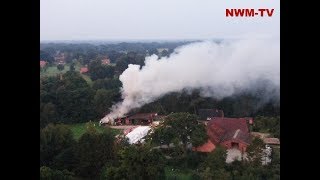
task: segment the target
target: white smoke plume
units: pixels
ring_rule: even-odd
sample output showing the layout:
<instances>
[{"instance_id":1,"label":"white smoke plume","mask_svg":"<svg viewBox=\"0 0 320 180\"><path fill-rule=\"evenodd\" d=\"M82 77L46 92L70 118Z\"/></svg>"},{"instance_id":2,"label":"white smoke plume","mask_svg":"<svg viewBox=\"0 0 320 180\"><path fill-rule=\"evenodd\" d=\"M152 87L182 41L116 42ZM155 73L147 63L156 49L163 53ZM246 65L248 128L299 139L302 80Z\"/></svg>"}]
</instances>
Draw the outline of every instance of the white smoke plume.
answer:
<instances>
[{"instance_id":1,"label":"white smoke plume","mask_svg":"<svg viewBox=\"0 0 320 180\"><path fill-rule=\"evenodd\" d=\"M186 45L178 48L168 58L164 57L159 59L155 54L146 58L144 67L137 65L130 64L126 70L119 77L123 85L121 90L123 101L112 106L111 113L102 119L101 122L107 122L116 118L124 115L134 108L138 108L157 99L170 92L179 92L183 90L201 89L201 95L218 99L233 95L243 91L248 91L256 89L256 82L263 80L267 82L267 90L265 94L271 98L279 98L280 80L280 43L279 39L255 39L246 39L230 41L224 41L220 43L209 41L199 42Z\"/></svg>"}]
</instances>

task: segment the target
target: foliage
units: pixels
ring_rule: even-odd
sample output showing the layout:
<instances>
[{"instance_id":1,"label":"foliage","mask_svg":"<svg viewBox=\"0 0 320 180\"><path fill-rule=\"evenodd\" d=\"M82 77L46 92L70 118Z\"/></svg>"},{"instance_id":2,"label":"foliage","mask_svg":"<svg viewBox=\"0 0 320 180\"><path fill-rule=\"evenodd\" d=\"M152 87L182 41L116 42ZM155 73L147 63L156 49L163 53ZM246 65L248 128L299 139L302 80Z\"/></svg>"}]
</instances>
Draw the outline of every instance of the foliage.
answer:
<instances>
[{"instance_id":1,"label":"foliage","mask_svg":"<svg viewBox=\"0 0 320 180\"><path fill-rule=\"evenodd\" d=\"M103 79L107 77L108 78L112 78L114 74L114 66L102 65L100 60L93 60L95 61L91 61L88 67L90 76L92 80Z\"/></svg>"},{"instance_id":2,"label":"foliage","mask_svg":"<svg viewBox=\"0 0 320 180\"><path fill-rule=\"evenodd\" d=\"M162 123L160 128L155 129L155 131L151 136L153 142L160 144L164 143L167 144L173 143L174 141L178 141L178 145L181 141L185 146L189 143L193 143L192 142L196 145L202 144L206 142L208 137L207 137L206 133L203 133L205 129L204 125L203 124L199 124L197 120L197 116L192 114L186 113L173 113L169 115L168 115L163 123Z\"/></svg>"},{"instance_id":3,"label":"foliage","mask_svg":"<svg viewBox=\"0 0 320 180\"><path fill-rule=\"evenodd\" d=\"M40 50L40 60L43 60L48 62L51 63L55 60L54 59L50 54L51 53L45 52L47 51Z\"/></svg>"},{"instance_id":4,"label":"foliage","mask_svg":"<svg viewBox=\"0 0 320 180\"><path fill-rule=\"evenodd\" d=\"M258 138L254 138L251 143L247 148L247 150L248 160L252 163L257 166L261 165L261 162L263 154L263 150L265 147L265 145L262 139Z\"/></svg>"},{"instance_id":5,"label":"foliage","mask_svg":"<svg viewBox=\"0 0 320 180\"><path fill-rule=\"evenodd\" d=\"M75 142L73 138L71 130L68 127L64 125L54 125L50 124L44 128L40 130L40 165L42 165L47 166L52 164L53 158L66 149L67 149L73 146Z\"/></svg>"},{"instance_id":6,"label":"foliage","mask_svg":"<svg viewBox=\"0 0 320 180\"><path fill-rule=\"evenodd\" d=\"M280 117L278 116L274 117L258 116L257 116L254 121L253 129L254 131L263 132L267 132L271 133L274 137L279 138L280 138Z\"/></svg>"},{"instance_id":7,"label":"foliage","mask_svg":"<svg viewBox=\"0 0 320 180\"><path fill-rule=\"evenodd\" d=\"M97 115L98 115L99 118L102 118L108 110L113 104L115 99L114 98L117 94L119 92L112 91L114 90L98 89L95 94L93 100L93 105Z\"/></svg>"},{"instance_id":8,"label":"foliage","mask_svg":"<svg viewBox=\"0 0 320 180\"><path fill-rule=\"evenodd\" d=\"M119 166L115 166L108 168L105 177L107 179L142 179L140 180L147 179L163 179L165 174L164 169L165 161L163 155L157 150L152 150L148 147L144 146L129 146L120 151L120 162Z\"/></svg>"},{"instance_id":9,"label":"foliage","mask_svg":"<svg viewBox=\"0 0 320 180\"><path fill-rule=\"evenodd\" d=\"M112 161L115 157L114 146L114 136L111 132L106 132L101 134L97 133L94 127L89 125L87 132L81 136L77 145L76 152L76 156L79 162L76 168L76 174L82 177L91 177L91 178L99 176L101 172L102 168L108 161Z\"/></svg>"},{"instance_id":10,"label":"foliage","mask_svg":"<svg viewBox=\"0 0 320 180\"><path fill-rule=\"evenodd\" d=\"M56 116L57 116L55 105L53 103L49 102L50 103L40 103L40 127L42 128L46 126L47 124L51 123L55 123L57 120Z\"/></svg>"},{"instance_id":11,"label":"foliage","mask_svg":"<svg viewBox=\"0 0 320 180\"><path fill-rule=\"evenodd\" d=\"M62 170L62 171L49 168L50 167L43 166L41 167L40 168L40 180L69 180L73 179L73 173L70 172L66 170Z\"/></svg>"}]
</instances>

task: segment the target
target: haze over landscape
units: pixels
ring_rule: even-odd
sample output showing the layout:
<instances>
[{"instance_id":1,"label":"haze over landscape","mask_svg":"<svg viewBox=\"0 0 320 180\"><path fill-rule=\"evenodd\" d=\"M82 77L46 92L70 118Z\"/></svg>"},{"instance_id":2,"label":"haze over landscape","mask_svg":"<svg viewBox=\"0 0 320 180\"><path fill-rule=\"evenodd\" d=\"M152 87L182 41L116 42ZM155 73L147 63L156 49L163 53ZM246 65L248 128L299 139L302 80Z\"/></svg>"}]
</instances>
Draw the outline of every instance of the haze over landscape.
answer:
<instances>
[{"instance_id":1,"label":"haze over landscape","mask_svg":"<svg viewBox=\"0 0 320 180\"><path fill-rule=\"evenodd\" d=\"M244 37L252 34L256 34L263 37L279 37L280 19L280 0L242 0L236 1L214 0L203 0L199 1L189 0L164 0L160 1L140 0L108 0L104 1L100 0L41 0L40 19L40 40L120 40L124 41L135 40L162 40L201 39L224 38L235 38ZM275 11L272 17L254 17L230 18L225 16L225 8L274 8Z\"/></svg>"}]
</instances>

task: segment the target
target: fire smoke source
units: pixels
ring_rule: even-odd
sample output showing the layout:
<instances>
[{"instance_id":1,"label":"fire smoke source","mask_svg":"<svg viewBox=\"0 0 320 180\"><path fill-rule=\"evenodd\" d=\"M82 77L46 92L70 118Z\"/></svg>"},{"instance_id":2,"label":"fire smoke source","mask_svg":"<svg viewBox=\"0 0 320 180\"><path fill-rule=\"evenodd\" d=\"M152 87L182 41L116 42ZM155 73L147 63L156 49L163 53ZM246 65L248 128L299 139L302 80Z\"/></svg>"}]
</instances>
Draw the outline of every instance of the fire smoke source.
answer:
<instances>
[{"instance_id":1,"label":"fire smoke source","mask_svg":"<svg viewBox=\"0 0 320 180\"><path fill-rule=\"evenodd\" d=\"M164 57L160 59L155 54L146 58L144 67L137 65L130 64L126 70L119 77L123 85L121 90L123 101L112 106L111 113L102 119L101 122L108 122L129 112L131 109L138 108L157 99L170 92L177 92L185 90L201 89L201 96L211 97L219 99L239 93L244 91L249 92L257 89L256 83L262 80L267 82L267 98L279 98L280 80L280 44L279 40L271 39L244 39L246 40L226 41L219 43L208 41L194 43L177 48L168 58Z\"/></svg>"}]
</instances>

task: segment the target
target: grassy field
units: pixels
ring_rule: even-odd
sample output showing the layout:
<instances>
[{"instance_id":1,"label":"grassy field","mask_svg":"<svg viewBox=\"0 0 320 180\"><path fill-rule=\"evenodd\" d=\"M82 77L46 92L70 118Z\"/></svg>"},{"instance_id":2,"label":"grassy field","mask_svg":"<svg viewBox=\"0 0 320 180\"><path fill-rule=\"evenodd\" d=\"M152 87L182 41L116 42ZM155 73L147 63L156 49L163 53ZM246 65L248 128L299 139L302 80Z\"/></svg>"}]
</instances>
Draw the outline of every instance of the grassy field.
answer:
<instances>
[{"instance_id":1,"label":"grassy field","mask_svg":"<svg viewBox=\"0 0 320 180\"><path fill-rule=\"evenodd\" d=\"M60 71L57 68L57 66L51 66L47 67L46 71L44 71L40 72L40 77L47 76L56 76L56 75L65 73L70 70L70 66L66 64L64 67L64 70ZM92 86L92 82L93 83L91 79L88 75L82 74L81 75L87 82L90 86ZM76 63L75 67L75 71L80 71L81 65L80 63Z\"/></svg>"},{"instance_id":2,"label":"grassy field","mask_svg":"<svg viewBox=\"0 0 320 180\"><path fill-rule=\"evenodd\" d=\"M73 134L75 139L77 140L86 132L87 126L86 128L86 123L78 123L76 124L68 125L70 128ZM99 126L99 123L98 122L94 122L95 126L94 126L97 131L97 132L102 133L106 131L111 130L115 135L120 133L121 131L117 129L108 129L105 127Z\"/></svg>"},{"instance_id":3,"label":"grassy field","mask_svg":"<svg viewBox=\"0 0 320 180\"><path fill-rule=\"evenodd\" d=\"M65 73L65 72L69 71L70 67L69 65L65 65L64 68L64 70L60 71L57 69L57 66L51 66L47 67L46 71L44 71L40 72L40 76L54 76L61 73Z\"/></svg>"}]
</instances>

